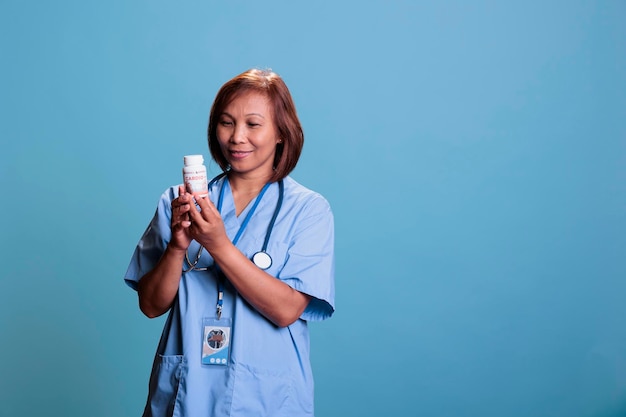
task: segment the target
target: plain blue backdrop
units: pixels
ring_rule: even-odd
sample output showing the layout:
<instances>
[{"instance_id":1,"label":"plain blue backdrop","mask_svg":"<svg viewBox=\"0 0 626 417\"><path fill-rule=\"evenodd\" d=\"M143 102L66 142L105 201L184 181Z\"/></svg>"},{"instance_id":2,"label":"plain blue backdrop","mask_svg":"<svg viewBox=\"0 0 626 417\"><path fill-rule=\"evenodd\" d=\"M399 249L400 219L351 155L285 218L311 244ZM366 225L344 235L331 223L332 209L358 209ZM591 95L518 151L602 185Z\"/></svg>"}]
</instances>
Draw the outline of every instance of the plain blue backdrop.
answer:
<instances>
[{"instance_id":1,"label":"plain blue backdrop","mask_svg":"<svg viewBox=\"0 0 626 417\"><path fill-rule=\"evenodd\" d=\"M0 416L139 416L144 405L151 362L164 320L142 317L134 294L122 280L135 244L152 216L161 191L180 180L183 154L208 153L205 134L209 108L220 85L249 67L270 67L283 76L293 94L305 131L305 150L293 178L326 196L336 215L337 314L329 321L311 324L317 416L600 417L626 416L626 1L379 1L315 2L185 1L0 1L0 83L0 181L4 194L0 210Z\"/></svg>"}]
</instances>

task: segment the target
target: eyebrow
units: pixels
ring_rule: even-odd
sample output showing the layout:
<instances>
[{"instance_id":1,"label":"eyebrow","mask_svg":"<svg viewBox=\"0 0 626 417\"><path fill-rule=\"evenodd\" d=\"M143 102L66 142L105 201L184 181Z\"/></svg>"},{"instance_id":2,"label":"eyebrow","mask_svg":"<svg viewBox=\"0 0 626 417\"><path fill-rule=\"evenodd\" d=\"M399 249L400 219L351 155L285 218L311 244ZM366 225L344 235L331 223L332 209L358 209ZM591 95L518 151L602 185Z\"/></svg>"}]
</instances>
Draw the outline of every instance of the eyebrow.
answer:
<instances>
[{"instance_id":1,"label":"eyebrow","mask_svg":"<svg viewBox=\"0 0 626 417\"><path fill-rule=\"evenodd\" d=\"M266 118L261 114L257 113L249 113L244 115L245 116L258 116L264 119ZM221 113L224 115L234 119L234 116L225 111Z\"/></svg>"}]
</instances>

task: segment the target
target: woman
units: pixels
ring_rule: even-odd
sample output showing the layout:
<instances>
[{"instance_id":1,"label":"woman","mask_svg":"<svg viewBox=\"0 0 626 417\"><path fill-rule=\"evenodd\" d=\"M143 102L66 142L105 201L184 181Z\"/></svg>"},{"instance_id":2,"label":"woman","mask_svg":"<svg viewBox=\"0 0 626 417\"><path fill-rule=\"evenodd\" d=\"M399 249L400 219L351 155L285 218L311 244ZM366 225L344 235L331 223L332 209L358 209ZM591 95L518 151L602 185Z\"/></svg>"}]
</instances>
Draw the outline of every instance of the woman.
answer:
<instances>
[{"instance_id":1,"label":"woman","mask_svg":"<svg viewBox=\"0 0 626 417\"><path fill-rule=\"evenodd\" d=\"M138 291L140 310L150 318L169 312L155 357L144 416L313 416L313 382L309 358L309 337L307 321L328 319L334 312L334 233L333 216L328 203L322 196L305 188L287 175L295 168L303 145L303 132L290 94L282 79L271 71L249 70L228 81L218 92L210 113L208 136L211 155L224 172L209 184L209 198L194 198L183 186L171 187L161 197L155 216L138 244L125 277L126 283Z\"/></svg>"}]
</instances>

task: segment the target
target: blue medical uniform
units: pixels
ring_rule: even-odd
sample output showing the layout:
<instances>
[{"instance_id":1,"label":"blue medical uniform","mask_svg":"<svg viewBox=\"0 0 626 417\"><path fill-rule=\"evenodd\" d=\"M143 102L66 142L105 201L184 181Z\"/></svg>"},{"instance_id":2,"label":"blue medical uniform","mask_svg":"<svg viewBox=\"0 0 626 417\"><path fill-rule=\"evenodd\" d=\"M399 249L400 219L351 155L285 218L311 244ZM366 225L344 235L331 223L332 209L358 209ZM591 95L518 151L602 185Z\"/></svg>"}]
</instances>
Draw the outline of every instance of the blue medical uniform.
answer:
<instances>
[{"instance_id":1,"label":"blue medical uniform","mask_svg":"<svg viewBox=\"0 0 626 417\"><path fill-rule=\"evenodd\" d=\"M334 312L334 222L329 204L322 196L300 185L290 177L286 177L283 203L275 223L267 249L273 264L265 271L297 290L313 297L299 320L284 328L277 327L252 307L226 281L222 317L233 321L230 356L227 366L201 364L204 319L216 317L217 289L217 275L215 269L182 273L178 294L167 318L156 354L149 385L149 393L144 416L215 416L268 416L277 417L314 416L313 380L309 357L309 335L307 321L328 319ZM154 268L171 237L171 201L177 197L178 187L171 187L162 195L154 217L137 246L125 276L126 283L135 290L141 277ZM278 183L271 183L237 244L238 249L248 257L261 250L279 195ZM221 213L228 236L233 239L251 207L252 203L237 217L229 182L225 177L212 184L209 196L215 205L223 182L225 187ZM204 250L197 267L213 266L213 258ZM195 259L199 246L194 240L189 249L190 261Z\"/></svg>"}]
</instances>

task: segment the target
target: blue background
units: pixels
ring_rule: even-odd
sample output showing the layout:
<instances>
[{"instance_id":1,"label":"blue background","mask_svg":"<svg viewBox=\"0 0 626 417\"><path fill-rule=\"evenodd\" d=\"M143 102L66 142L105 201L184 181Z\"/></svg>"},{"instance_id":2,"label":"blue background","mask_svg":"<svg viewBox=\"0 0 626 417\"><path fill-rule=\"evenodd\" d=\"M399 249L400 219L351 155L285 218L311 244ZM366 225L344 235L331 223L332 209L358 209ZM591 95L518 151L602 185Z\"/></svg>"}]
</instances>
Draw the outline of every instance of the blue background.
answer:
<instances>
[{"instance_id":1,"label":"blue background","mask_svg":"<svg viewBox=\"0 0 626 417\"><path fill-rule=\"evenodd\" d=\"M122 277L136 243L152 215L161 191L180 180L183 154L208 153L205 136L209 109L219 85L250 67L270 67L282 75L293 93L305 131L306 146L293 178L328 197L336 215L337 311L332 320L312 324L312 358L316 379L317 416L538 416L601 417L626 416L626 1L370 1L362 2L94 1L62 0L51 2L4 0L0 4L1 89L0 94L1 250L0 315L0 416L138 416L144 404L150 366L164 319L149 320L139 313L135 293L124 285Z\"/></svg>"}]
</instances>

